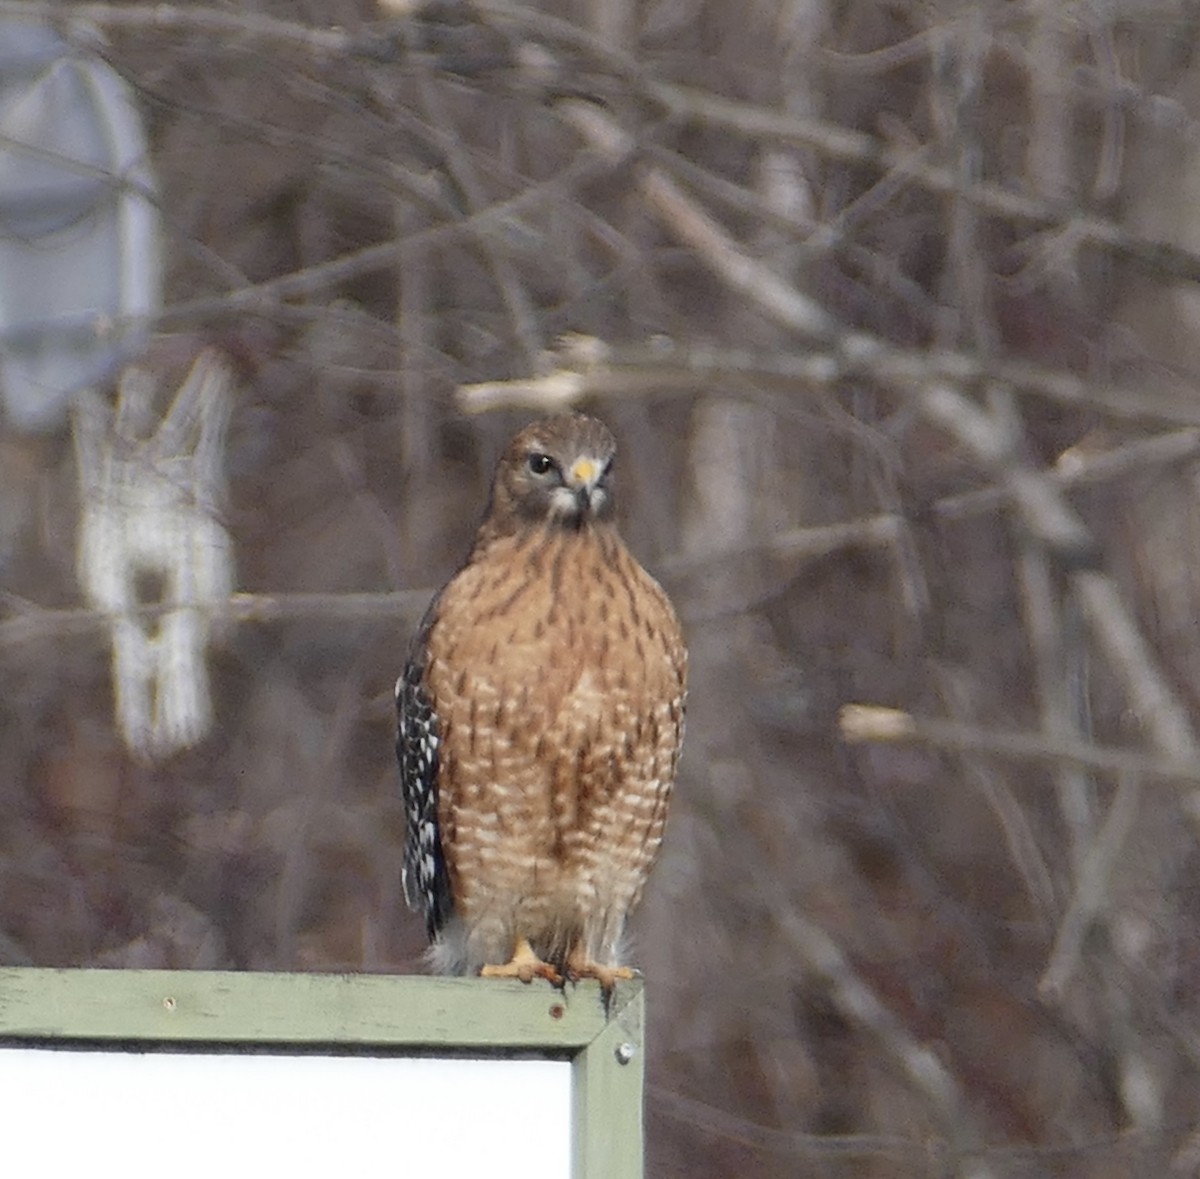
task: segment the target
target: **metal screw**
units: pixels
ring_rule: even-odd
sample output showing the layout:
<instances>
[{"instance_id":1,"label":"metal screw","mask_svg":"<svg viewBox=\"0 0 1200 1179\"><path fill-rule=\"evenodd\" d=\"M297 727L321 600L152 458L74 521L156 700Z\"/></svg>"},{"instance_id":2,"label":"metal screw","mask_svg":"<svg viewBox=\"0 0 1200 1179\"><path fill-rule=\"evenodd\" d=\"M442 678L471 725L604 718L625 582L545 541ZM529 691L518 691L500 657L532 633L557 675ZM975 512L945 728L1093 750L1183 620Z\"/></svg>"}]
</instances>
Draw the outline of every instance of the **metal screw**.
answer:
<instances>
[{"instance_id":1,"label":"metal screw","mask_svg":"<svg viewBox=\"0 0 1200 1179\"><path fill-rule=\"evenodd\" d=\"M622 1042L615 1048L615 1056L618 1063L622 1065L626 1065L630 1063L636 1054L636 1046L630 1042Z\"/></svg>"}]
</instances>

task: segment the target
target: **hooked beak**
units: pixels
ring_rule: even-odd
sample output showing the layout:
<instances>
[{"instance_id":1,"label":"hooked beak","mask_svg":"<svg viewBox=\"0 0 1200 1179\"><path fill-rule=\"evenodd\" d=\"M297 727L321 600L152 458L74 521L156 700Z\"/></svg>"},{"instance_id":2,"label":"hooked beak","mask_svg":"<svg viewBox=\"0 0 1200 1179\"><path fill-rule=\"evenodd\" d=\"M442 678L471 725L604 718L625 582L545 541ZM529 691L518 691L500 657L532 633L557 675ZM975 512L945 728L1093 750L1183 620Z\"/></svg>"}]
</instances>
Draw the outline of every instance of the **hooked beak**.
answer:
<instances>
[{"instance_id":1,"label":"hooked beak","mask_svg":"<svg viewBox=\"0 0 1200 1179\"><path fill-rule=\"evenodd\" d=\"M567 474L567 485L573 491L582 512L586 512L590 509L595 488L601 472L600 466L591 458L581 457L574 463Z\"/></svg>"}]
</instances>

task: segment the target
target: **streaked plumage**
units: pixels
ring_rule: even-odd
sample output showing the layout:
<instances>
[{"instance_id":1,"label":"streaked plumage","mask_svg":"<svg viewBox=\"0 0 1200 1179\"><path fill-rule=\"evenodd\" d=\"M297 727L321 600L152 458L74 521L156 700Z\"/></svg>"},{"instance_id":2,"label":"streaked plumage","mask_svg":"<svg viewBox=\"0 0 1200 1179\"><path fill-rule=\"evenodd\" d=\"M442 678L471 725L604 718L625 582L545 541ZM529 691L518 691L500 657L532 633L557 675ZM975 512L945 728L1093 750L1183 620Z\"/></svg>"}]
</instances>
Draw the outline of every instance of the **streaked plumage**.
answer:
<instances>
[{"instance_id":1,"label":"streaked plumage","mask_svg":"<svg viewBox=\"0 0 1200 1179\"><path fill-rule=\"evenodd\" d=\"M577 414L537 422L516 435L499 463L487 512L467 561L430 605L398 687L400 768L408 821L405 861L406 896L425 913L435 965L443 971L543 977L598 977L606 988L629 972L620 968L619 939L659 847L682 739L687 657L675 613L662 590L627 551L611 521L612 436L600 422Z\"/></svg>"}]
</instances>

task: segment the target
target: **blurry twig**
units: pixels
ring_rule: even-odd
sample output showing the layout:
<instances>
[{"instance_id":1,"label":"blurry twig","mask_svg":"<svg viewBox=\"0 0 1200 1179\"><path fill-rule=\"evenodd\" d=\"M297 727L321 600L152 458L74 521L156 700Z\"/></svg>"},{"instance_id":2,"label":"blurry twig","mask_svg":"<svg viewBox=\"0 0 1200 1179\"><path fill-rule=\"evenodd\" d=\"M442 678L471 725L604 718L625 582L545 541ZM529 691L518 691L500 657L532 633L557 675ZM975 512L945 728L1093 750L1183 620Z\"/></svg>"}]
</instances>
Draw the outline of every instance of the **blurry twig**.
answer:
<instances>
[{"instance_id":1,"label":"blurry twig","mask_svg":"<svg viewBox=\"0 0 1200 1179\"><path fill-rule=\"evenodd\" d=\"M648 1085L647 1095L654 1111L664 1116L683 1122L707 1135L748 1146L755 1150L793 1157L875 1158L902 1155L924 1155L927 1151L927 1144L914 1138L886 1135L857 1134L841 1135L808 1133L765 1126L710 1104L656 1085Z\"/></svg>"},{"instance_id":2,"label":"blurry twig","mask_svg":"<svg viewBox=\"0 0 1200 1179\"><path fill-rule=\"evenodd\" d=\"M981 1159L957 1081L930 1049L919 1043L862 979L835 941L825 931L792 910L781 915L780 930L810 972L825 983L836 1006L851 1023L871 1033L935 1110L947 1136L954 1158L963 1164L958 1173L978 1179L991 1173Z\"/></svg>"},{"instance_id":3,"label":"blurry twig","mask_svg":"<svg viewBox=\"0 0 1200 1179\"><path fill-rule=\"evenodd\" d=\"M657 567L667 576L676 575L696 569L710 570L714 561L738 559L764 553L780 558L816 558L851 548L868 548L895 544L905 526L904 517L894 513L882 513L870 517L838 524L789 529L747 544L714 552L685 553L662 560Z\"/></svg>"},{"instance_id":4,"label":"blurry twig","mask_svg":"<svg viewBox=\"0 0 1200 1179\"><path fill-rule=\"evenodd\" d=\"M1134 713L1145 723L1155 744L1171 757L1197 759L1198 748L1188 711L1160 673L1154 655L1141 632L1133 615L1129 612L1113 579L1101 571L1081 570L1072 575L1072 586L1099 644L1123 679Z\"/></svg>"},{"instance_id":5,"label":"blurry twig","mask_svg":"<svg viewBox=\"0 0 1200 1179\"><path fill-rule=\"evenodd\" d=\"M811 150L831 159L890 171L935 194L952 194L987 215L1070 233L1075 242L1105 247L1153 274L1188 281L1200 281L1200 255L1174 243L1133 233L1118 223L1061 202L1043 199L988 181L965 183L956 168L934 163L906 146L895 146L869 134L814 118L662 81L648 75L642 63L580 27L536 7L491 0L475 0L470 7L487 20L514 25L532 43L565 45L580 51L621 80L660 104L671 116L738 133L752 139L778 141ZM292 45L322 56L355 56L382 61L402 58L404 48L395 38L397 21L420 19L423 4L393 4L397 14L361 31L318 27L259 14L198 5L81 3L65 9L60 0L0 0L0 15L56 20L66 16L107 28L137 28L193 34L204 33L227 36L240 45L247 37ZM544 51L538 54L535 76L560 73L563 69Z\"/></svg>"},{"instance_id":6,"label":"blurry twig","mask_svg":"<svg viewBox=\"0 0 1200 1179\"><path fill-rule=\"evenodd\" d=\"M1019 510L1026 530L1052 552L1070 560L1086 559L1094 543L1087 527L1050 481L1038 472L1018 461L1013 453L1014 442L1004 424L947 383L923 383L913 388L922 411L929 420L949 433L979 460L999 475Z\"/></svg>"},{"instance_id":7,"label":"blurry twig","mask_svg":"<svg viewBox=\"0 0 1200 1179\"><path fill-rule=\"evenodd\" d=\"M1087 526L1052 480L1028 464L1023 454L1016 405L1008 386L991 386L987 411L945 384L936 383L916 389L919 404L926 417L959 441L1000 478L1020 516L1018 570L1023 614L1031 652L1034 658L1043 732L1052 740L1069 743L1078 738L1078 710L1069 694L1065 668L1067 650L1052 572L1058 565L1073 570L1095 561L1094 540ZM1060 807L1072 836L1072 848L1078 865L1089 837L1087 782L1062 763L1054 767ZM1128 663L1121 665L1130 676L1155 678L1152 660L1140 660L1134 672ZM1179 754L1177 746L1167 746L1167 753Z\"/></svg>"},{"instance_id":8,"label":"blurry twig","mask_svg":"<svg viewBox=\"0 0 1200 1179\"><path fill-rule=\"evenodd\" d=\"M1069 232L1078 243L1104 246L1153 274L1200 282L1200 254L1171 242L1134 233L1115 222L1060 201L1053 201L1013 190L993 181L965 182L957 167L932 162L921 152L888 143L872 135L809 116L670 83L648 75L645 65L577 26L539 8L495 0L474 0L474 7L489 18L516 26L524 37L541 45L557 43L580 51L664 107L672 117L734 132L753 139L791 144L836 160L896 173L932 193L956 196L989 216ZM538 72L545 73L548 64L544 53L538 55Z\"/></svg>"},{"instance_id":9,"label":"blurry twig","mask_svg":"<svg viewBox=\"0 0 1200 1179\"><path fill-rule=\"evenodd\" d=\"M417 91L427 117L428 135L442 155L446 170L463 196L467 210L475 214L486 210L489 203L486 191L470 152L465 150L458 135L450 130L453 121L438 87L432 85L428 69L417 72ZM542 338L530 296L521 282L512 260L498 246L496 234L487 232L486 225L477 229L476 240L492 272L511 319L516 340L523 352L526 364L531 366L541 350Z\"/></svg>"},{"instance_id":10,"label":"blurry twig","mask_svg":"<svg viewBox=\"0 0 1200 1179\"><path fill-rule=\"evenodd\" d=\"M1087 657L1078 620L1078 605L1069 600L1062 602L1051 556L1041 545L1027 541L1020 544L1015 566L1026 635L1034 665L1034 682L1038 697L1042 731L1053 738L1070 742L1081 740L1088 732L1086 703L1087 695L1076 673ZM1073 870L1077 875L1092 837L1093 822L1092 789L1088 775L1077 766L1063 764L1055 768L1060 810L1068 836L1068 849Z\"/></svg>"},{"instance_id":11,"label":"blurry twig","mask_svg":"<svg viewBox=\"0 0 1200 1179\"><path fill-rule=\"evenodd\" d=\"M313 311L287 306L287 301L323 293L349 280L382 271L401 263L414 247L439 244L486 231L490 223L508 222L519 213L561 200L579 185L610 170L606 162L582 156L545 180L530 184L512 196L493 202L484 208L404 234L262 282L168 306L152 323L158 329L175 328L244 312L253 312L269 316L298 314L302 319L312 318ZM123 320L114 322L114 327L124 329L131 325ZM378 329L378 321L370 321Z\"/></svg>"},{"instance_id":12,"label":"blurry twig","mask_svg":"<svg viewBox=\"0 0 1200 1179\"><path fill-rule=\"evenodd\" d=\"M1049 961L1039 982L1039 991L1044 995L1061 997L1078 963L1086 935L1096 917L1105 909L1109 880L1118 856L1137 818L1143 778L1137 774L1121 774L1116 793L1095 839L1083 858L1077 875L1074 893L1060 923Z\"/></svg>"},{"instance_id":13,"label":"blurry twig","mask_svg":"<svg viewBox=\"0 0 1200 1179\"><path fill-rule=\"evenodd\" d=\"M1147 779L1200 786L1200 763L1084 742L1061 741L1043 733L993 729L931 718L917 717L905 711L876 705L846 704L839 713L839 726L844 738L851 743L881 743L916 744L1019 761L1032 761L1050 765L1065 763L1108 774L1141 776Z\"/></svg>"},{"instance_id":14,"label":"blurry twig","mask_svg":"<svg viewBox=\"0 0 1200 1179\"><path fill-rule=\"evenodd\" d=\"M1031 820L1022 801L998 767L985 759L967 755L959 758L961 777L976 788L992 810L1004 836L1010 856L1019 873L1032 909L1047 931L1053 927L1057 911L1054 882ZM969 725L966 712L970 695L961 679L948 669L942 669L940 679L942 684L941 695L956 724Z\"/></svg>"},{"instance_id":15,"label":"blurry twig","mask_svg":"<svg viewBox=\"0 0 1200 1179\"><path fill-rule=\"evenodd\" d=\"M224 602L204 606L212 619L235 623L265 623L310 617L344 619L416 620L428 604L432 590L415 590L383 593L299 593L267 594L235 593ZM12 610L8 617L0 619L0 647L49 640L102 631L112 623L108 612L85 608L47 609L25 603L15 604L9 599ZM170 607L160 605L148 605L132 610L134 616L152 619L162 616Z\"/></svg>"},{"instance_id":16,"label":"blurry twig","mask_svg":"<svg viewBox=\"0 0 1200 1179\"><path fill-rule=\"evenodd\" d=\"M1184 395L1095 385L1069 373L1016 361L941 350L904 349L863 333L844 332L824 348L807 345L801 354L768 354L705 346L679 346L665 339L640 347L615 347L593 337L567 336L546 359L546 374L467 385L458 388L459 406L468 413L520 407L555 413L589 398L694 393L698 387L728 387L730 380L751 380L794 392L796 387L828 391L849 380L867 378L901 392L918 384L940 381L965 386L993 380L1057 404L1089 408L1122 419L1144 419L1176 426L1200 426L1200 407ZM1176 441L1160 445L1181 457L1200 449L1200 432L1178 430ZM1092 464L1073 455L1060 478L1071 482L1065 471L1074 463L1086 469Z\"/></svg>"},{"instance_id":17,"label":"blurry twig","mask_svg":"<svg viewBox=\"0 0 1200 1179\"><path fill-rule=\"evenodd\" d=\"M742 250L726 232L659 167L642 165L637 169L637 184L645 201L668 230L692 249L733 289L750 296L778 322L805 336L825 337L833 330L834 322L826 310L772 270ZM570 100L559 103L558 109L592 147L614 163L631 156L636 141L618 125L616 121L592 103Z\"/></svg>"},{"instance_id":18,"label":"blurry twig","mask_svg":"<svg viewBox=\"0 0 1200 1179\"><path fill-rule=\"evenodd\" d=\"M1064 453L1053 468L1045 472L1045 477L1061 487L1089 486L1130 475L1144 474L1151 468L1187 462L1200 456L1200 430L1185 428L1138 439L1094 454L1084 454L1074 450ZM1000 485L943 498L933 505L938 514L948 519L968 517L996 507L1008 499L1008 490Z\"/></svg>"},{"instance_id":19,"label":"blurry twig","mask_svg":"<svg viewBox=\"0 0 1200 1179\"><path fill-rule=\"evenodd\" d=\"M105 3L82 3L65 6L58 0L0 0L0 16L54 20L68 19L110 28L127 27L191 33L225 34L242 40L248 38L293 45L323 54L347 54L362 45L362 37L339 28L321 28L245 10L230 10L199 5L175 5L163 3L128 5Z\"/></svg>"},{"instance_id":20,"label":"blurry twig","mask_svg":"<svg viewBox=\"0 0 1200 1179\"><path fill-rule=\"evenodd\" d=\"M1003 426L948 385L932 385L915 388L919 403L928 418L946 430L980 460L997 472L1012 494L1026 529L1066 564L1072 590L1099 643L1123 684L1132 706L1158 749L1175 760L1195 759L1200 751L1185 707L1170 688L1111 576L1092 567L1094 543L1089 531L1050 479L1023 464L1010 450Z\"/></svg>"}]
</instances>

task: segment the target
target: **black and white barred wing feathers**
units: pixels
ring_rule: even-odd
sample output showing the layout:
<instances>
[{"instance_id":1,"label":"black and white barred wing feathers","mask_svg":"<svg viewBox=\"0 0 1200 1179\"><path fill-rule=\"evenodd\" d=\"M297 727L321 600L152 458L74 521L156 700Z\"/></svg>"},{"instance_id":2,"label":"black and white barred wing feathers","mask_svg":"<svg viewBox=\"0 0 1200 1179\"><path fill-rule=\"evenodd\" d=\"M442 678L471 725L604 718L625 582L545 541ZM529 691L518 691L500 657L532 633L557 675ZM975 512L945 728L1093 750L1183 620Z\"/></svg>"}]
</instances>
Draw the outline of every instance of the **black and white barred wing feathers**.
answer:
<instances>
[{"instance_id":1,"label":"black and white barred wing feathers","mask_svg":"<svg viewBox=\"0 0 1200 1179\"><path fill-rule=\"evenodd\" d=\"M423 912L428 935L433 939L451 916L452 904L438 821L439 725L424 683L425 662L418 646L396 684L396 699L398 714L397 750L407 827L402 877L405 898L410 907Z\"/></svg>"}]
</instances>

